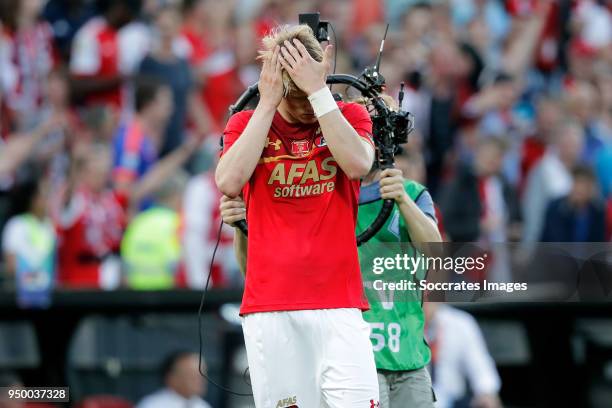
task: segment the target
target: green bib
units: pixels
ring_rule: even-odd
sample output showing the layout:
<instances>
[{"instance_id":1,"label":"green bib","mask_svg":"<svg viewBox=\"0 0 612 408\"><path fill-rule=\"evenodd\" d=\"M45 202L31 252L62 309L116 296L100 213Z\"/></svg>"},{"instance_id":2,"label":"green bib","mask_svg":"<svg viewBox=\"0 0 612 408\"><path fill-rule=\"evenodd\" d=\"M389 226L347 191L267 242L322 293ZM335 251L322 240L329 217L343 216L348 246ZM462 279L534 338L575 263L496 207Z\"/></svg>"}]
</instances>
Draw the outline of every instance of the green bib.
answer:
<instances>
[{"instance_id":1,"label":"green bib","mask_svg":"<svg viewBox=\"0 0 612 408\"><path fill-rule=\"evenodd\" d=\"M394 282L404 280L415 282L424 278L425 270L417 270L413 276L405 270L386 270L381 274L374 273L373 268L375 257L395 258L398 253L402 256L407 253L411 258L418 255L411 242L406 226L398 206L394 206L392 213L386 223L374 237L359 248L360 265L365 289L371 309L363 314L364 318L371 326L371 337L377 369L397 371L418 369L427 365L431 358L431 352L424 338L424 315L421 304L422 294L418 291L393 291L374 289L374 281ZM382 199L359 205L357 224L357 234L368 227L378 214L382 206ZM405 190L411 199L415 201L425 191L425 187L415 182L407 180L404 183Z\"/></svg>"},{"instance_id":2,"label":"green bib","mask_svg":"<svg viewBox=\"0 0 612 408\"><path fill-rule=\"evenodd\" d=\"M174 286L174 277L181 254L180 243L178 234L179 222L179 215L174 211L161 207L153 207L141 213L134 218L128 227L121 244L121 252L128 284L132 289L141 290L158 290L169 289Z\"/></svg>"}]
</instances>

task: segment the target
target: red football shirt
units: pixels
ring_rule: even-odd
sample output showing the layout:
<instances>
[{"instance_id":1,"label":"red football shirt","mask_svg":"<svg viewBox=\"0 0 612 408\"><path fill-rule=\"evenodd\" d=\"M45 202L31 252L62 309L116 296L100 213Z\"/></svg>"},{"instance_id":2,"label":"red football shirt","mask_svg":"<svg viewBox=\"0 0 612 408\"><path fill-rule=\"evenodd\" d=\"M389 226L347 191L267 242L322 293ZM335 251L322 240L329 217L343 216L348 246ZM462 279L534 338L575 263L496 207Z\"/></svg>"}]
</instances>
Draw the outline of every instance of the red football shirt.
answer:
<instances>
[{"instance_id":1,"label":"red football shirt","mask_svg":"<svg viewBox=\"0 0 612 408\"><path fill-rule=\"evenodd\" d=\"M241 310L242 314L258 312L337 308L369 308L363 292L355 235L355 225L358 207L360 180L350 180L334 160L317 123L310 125L287 123L277 111L272 122L266 146L251 178L243 190L249 228L246 283ZM339 109L360 136L371 143L372 122L365 108L359 104L339 102ZM224 153L240 137L254 111L236 113L228 122L224 134Z\"/></svg>"}]
</instances>

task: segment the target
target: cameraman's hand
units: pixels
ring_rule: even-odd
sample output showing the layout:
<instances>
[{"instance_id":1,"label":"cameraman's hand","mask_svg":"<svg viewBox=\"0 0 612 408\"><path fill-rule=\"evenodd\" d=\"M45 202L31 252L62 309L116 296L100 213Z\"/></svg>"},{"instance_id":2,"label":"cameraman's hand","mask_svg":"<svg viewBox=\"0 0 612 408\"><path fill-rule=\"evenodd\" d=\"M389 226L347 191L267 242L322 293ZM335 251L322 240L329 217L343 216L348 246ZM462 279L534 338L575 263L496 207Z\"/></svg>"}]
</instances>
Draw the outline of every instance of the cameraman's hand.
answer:
<instances>
[{"instance_id":1,"label":"cameraman's hand","mask_svg":"<svg viewBox=\"0 0 612 408\"><path fill-rule=\"evenodd\" d=\"M326 77L330 67L330 62L332 54L332 46L328 45L325 49L322 62L318 62L312 58L303 44L297 39L293 39L293 44L286 40L281 48L281 54L279 58L281 65L289 74L292 79L299 88L308 95L310 95L315 92L326 86Z\"/></svg>"},{"instance_id":2,"label":"cameraman's hand","mask_svg":"<svg viewBox=\"0 0 612 408\"><path fill-rule=\"evenodd\" d=\"M404 178L400 169L392 168L382 170L380 182L380 191L382 199L393 199L399 204L410 199L404 189Z\"/></svg>"},{"instance_id":3,"label":"cameraman's hand","mask_svg":"<svg viewBox=\"0 0 612 408\"><path fill-rule=\"evenodd\" d=\"M260 96L259 105L275 108L279 105L282 99L283 95L282 71L279 57L280 47L276 46L272 53L264 55L260 57L263 61L260 77L258 84L258 88Z\"/></svg>"},{"instance_id":4,"label":"cameraman's hand","mask_svg":"<svg viewBox=\"0 0 612 408\"><path fill-rule=\"evenodd\" d=\"M223 195L221 198L219 209L224 223L231 225L238 221L246 219L246 211L245 207L244 202L240 197L233 198Z\"/></svg>"}]
</instances>

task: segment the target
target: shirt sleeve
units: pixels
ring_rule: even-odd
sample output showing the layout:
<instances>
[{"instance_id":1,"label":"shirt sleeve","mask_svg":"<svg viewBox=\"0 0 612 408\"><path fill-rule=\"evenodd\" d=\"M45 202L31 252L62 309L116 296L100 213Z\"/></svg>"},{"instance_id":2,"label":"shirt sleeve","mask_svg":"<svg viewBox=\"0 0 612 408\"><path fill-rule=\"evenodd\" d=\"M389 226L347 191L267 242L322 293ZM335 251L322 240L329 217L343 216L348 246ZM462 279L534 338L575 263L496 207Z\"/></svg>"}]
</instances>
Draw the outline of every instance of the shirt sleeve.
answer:
<instances>
[{"instance_id":1,"label":"shirt sleeve","mask_svg":"<svg viewBox=\"0 0 612 408\"><path fill-rule=\"evenodd\" d=\"M253 111L243 111L235 114L230 118L227 124L223 133L223 145L222 149L221 156L226 153L240 136L246 127L251 117L252 117Z\"/></svg>"},{"instance_id":2,"label":"shirt sleeve","mask_svg":"<svg viewBox=\"0 0 612 408\"><path fill-rule=\"evenodd\" d=\"M116 155L113 172L113 178L115 182L130 182L138 178L139 170L142 161L140 148L140 144L130 143L129 144L127 136L115 146Z\"/></svg>"},{"instance_id":3,"label":"shirt sleeve","mask_svg":"<svg viewBox=\"0 0 612 408\"><path fill-rule=\"evenodd\" d=\"M341 111L346 119L356 131L359 136L374 147L374 143L372 137L372 121L367 109L363 106L356 103L347 103L342 106Z\"/></svg>"},{"instance_id":4,"label":"shirt sleeve","mask_svg":"<svg viewBox=\"0 0 612 408\"><path fill-rule=\"evenodd\" d=\"M25 238L23 222L20 222L19 218L12 218L7 222L2 235L2 249L4 253L14 255L25 249L28 250L28 244Z\"/></svg>"},{"instance_id":5,"label":"shirt sleeve","mask_svg":"<svg viewBox=\"0 0 612 408\"><path fill-rule=\"evenodd\" d=\"M463 334L466 346L464 350L463 359L465 365L466 375L472 389L476 395L491 394L495 394L499 392L501 385L501 381L493 359L489 353L481 331L476 321L473 317L466 315L463 324Z\"/></svg>"},{"instance_id":6,"label":"shirt sleeve","mask_svg":"<svg viewBox=\"0 0 612 408\"><path fill-rule=\"evenodd\" d=\"M84 26L77 34L74 40L71 56L70 65L70 71L75 74L80 75L95 75L99 70L101 64L99 50L99 45L97 40L90 30L88 30L88 26Z\"/></svg>"},{"instance_id":7,"label":"shirt sleeve","mask_svg":"<svg viewBox=\"0 0 612 408\"><path fill-rule=\"evenodd\" d=\"M427 190L424 190L417 198L415 202L419 208L422 212L433 220L437 225L437 222L433 200L430 194Z\"/></svg>"},{"instance_id":8,"label":"shirt sleeve","mask_svg":"<svg viewBox=\"0 0 612 408\"><path fill-rule=\"evenodd\" d=\"M187 283L189 288L202 290L208 277L210 260L213 250L209 245L207 238L211 225L214 208L218 203L216 195L213 191L214 187L205 176L200 175L191 179L186 188L183 198L183 209L184 229L183 233L184 259L187 275Z\"/></svg>"},{"instance_id":9,"label":"shirt sleeve","mask_svg":"<svg viewBox=\"0 0 612 408\"><path fill-rule=\"evenodd\" d=\"M0 92L4 92L6 94L12 93L16 88L18 80L18 70L11 58L13 45L14 44L7 39L0 29L0 65L2 68L0 71Z\"/></svg>"}]
</instances>

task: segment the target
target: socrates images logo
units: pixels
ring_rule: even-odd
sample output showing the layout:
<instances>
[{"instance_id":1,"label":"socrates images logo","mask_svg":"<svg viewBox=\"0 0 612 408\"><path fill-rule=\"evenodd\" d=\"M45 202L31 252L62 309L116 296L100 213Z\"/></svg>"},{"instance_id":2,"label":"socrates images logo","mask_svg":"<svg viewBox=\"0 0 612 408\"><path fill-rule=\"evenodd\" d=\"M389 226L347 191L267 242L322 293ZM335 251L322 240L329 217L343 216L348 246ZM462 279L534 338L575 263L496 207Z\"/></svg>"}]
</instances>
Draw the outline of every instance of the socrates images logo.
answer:
<instances>
[{"instance_id":1,"label":"socrates images logo","mask_svg":"<svg viewBox=\"0 0 612 408\"><path fill-rule=\"evenodd\" d=\"M295 396L286 398L283 399L278 401L276 408L299 408L297 404L297 398L298 397Z\"/></svg>"}]
</instances>

